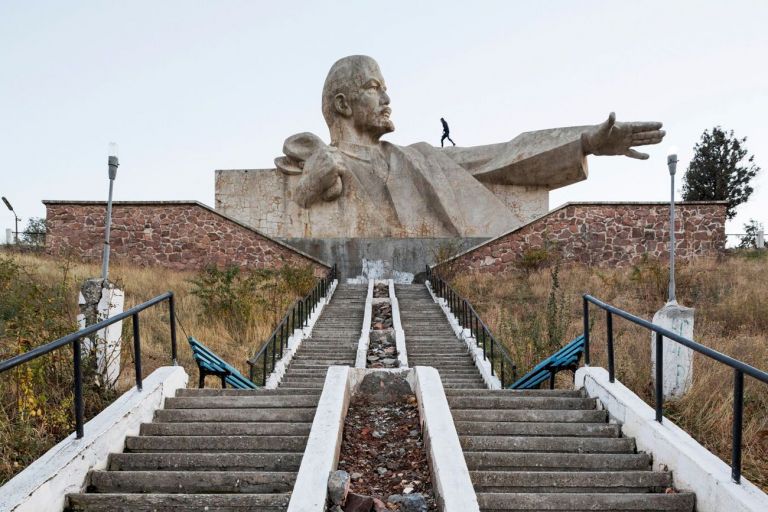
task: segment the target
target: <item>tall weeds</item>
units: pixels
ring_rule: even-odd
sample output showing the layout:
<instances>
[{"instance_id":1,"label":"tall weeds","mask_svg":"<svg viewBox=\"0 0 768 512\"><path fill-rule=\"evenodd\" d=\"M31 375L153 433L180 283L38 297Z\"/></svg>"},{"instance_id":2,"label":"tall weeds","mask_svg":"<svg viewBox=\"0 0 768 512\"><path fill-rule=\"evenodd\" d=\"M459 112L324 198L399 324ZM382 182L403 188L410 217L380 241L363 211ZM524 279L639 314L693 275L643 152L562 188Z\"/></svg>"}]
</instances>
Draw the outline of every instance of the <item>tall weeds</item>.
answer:
<instances>
[{"instance_id":1,"label":"tall weeds","mask_svg":"<svg viewBox=\"0 0 768 512\"><path fill-rule=\"evenodd\" d=\"M582 333L582 294L588 293L648 320L666 301L668 272L665 265L649 260L630 268L608 269L580 266L521 271L500 277L477 274L460 276L453 281L458 291L470 300L499 340L505 344L522 374L558 347ZM694 338L699 342L764 370L768 367L768 258L740 252L717 260L702 260L677 268L677 301L696 310ZM730 462L733 370L696 354L692 389L684 398L666 403L665 414L705 446L726 461ZM768 489L768 386L747 377L745 386L744 475L764 489ZM651 371L651 336L647 331L614 317L614 330L617 378L652 406L653 402ZM591 333L593 365L606 366L605 317L593 308ZM571 375L560 375L558 386L572 386Z\"/></svg>"},{"instance_id":2,"label":"tall weeds","mask_svg":"<svg viewBox=\"0 0 768 512\"><path fill-rule=\"evenodd\" d=\"M314 282L311 268L285 267L279 270L250 272L238 269L207 269L198 273L115 265L110 268L110 277L125 291L126 309L170 290L175 293L179 332L179 361L196 384L197 369L184 335L193 335L231 364L245 372L247 358L260 348L289 304L312 289ZM78 292L84 280L99 275L101 269L96 265L29 254L0 254L0 359L5 359L77 330ZM4 482L74 430L72 386L72 349L63 348L0 375L0 483ZM171 364L171 352L168 307L165 303L140 313L142 362L144 377L160 366ZM134 385L131 321L123 323L122 368L116 393L97 386L94 361L85 361L84 398L87 419L97 414L118 395ZM209 378L207 386L219 386L218 379Z\"/></svg>"}]
</instances>

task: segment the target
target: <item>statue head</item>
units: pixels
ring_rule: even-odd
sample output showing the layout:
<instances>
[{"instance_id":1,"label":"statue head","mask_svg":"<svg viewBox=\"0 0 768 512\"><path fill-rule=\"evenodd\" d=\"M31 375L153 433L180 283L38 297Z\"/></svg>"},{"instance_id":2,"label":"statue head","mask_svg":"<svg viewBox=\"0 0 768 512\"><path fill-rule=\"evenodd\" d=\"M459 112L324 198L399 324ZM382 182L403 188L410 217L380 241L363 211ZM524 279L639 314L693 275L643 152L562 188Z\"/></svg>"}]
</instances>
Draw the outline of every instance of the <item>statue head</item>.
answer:
<instances>
[{"instance_id":1,"label":"statue head","mask_svg":"<svg viewBox=\"0 0 768 512\"><path fill-rule=\"evenodd\" d=\"M332 65L324 84L322 102L322 112L330 131L332 145L343 141L368 145L376 143L382 135L394 131L394 126L390 118L389 97L386 92L386 85L378 65L375 60L367 56L355 55L342 58Z\"/></svg>"}]
</instances>

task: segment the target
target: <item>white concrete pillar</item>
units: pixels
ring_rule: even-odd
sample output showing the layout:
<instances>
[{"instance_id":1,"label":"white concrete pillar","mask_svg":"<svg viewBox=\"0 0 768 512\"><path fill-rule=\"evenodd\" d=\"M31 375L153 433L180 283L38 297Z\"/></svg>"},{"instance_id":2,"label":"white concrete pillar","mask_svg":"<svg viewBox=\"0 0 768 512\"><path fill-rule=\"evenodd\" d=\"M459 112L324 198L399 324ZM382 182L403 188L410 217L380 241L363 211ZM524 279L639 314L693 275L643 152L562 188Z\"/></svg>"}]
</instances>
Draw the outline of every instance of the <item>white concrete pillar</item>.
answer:
<instances>
[{"instance_id":1,"label":"white concrete pillar","mask_svg":"<svg viewBox=\"0 0 768 512\"><path fill-rule=\"evenodd\" d=\"M6 232L6 244L9 245L13 244L14 242L13 230L7 227Z\"/></svg>"},{"instance_id":2,"label":"white concrete pillar","mask_svg":"<svg viewBox=\"0 0 768 512\"><path fill-rule=\"evenodd\" d=\"M689 389L692 383L693 365L693 350L667 338L663 338L663 394L665 399L682 397ZM656 312L653 318L653 323L688 339L693 339L694 319L694 309L682 306L675 302L668 302L663 308ZM656 358L655 345L656 333L651 332L652 377L655 383Z\"/></svg>"},{"instance_id":3,"label":"white concrete pillar","mask_svg":"<svg viewBox=\"0 0 768 512\"><path fill-rule=\"evenodd\" d=\"M759 249L764 249L765 247L765 240L764 229L760 228L757 233L756 240L756 247Z\"/></svg>"},{"instance_id":4,"label":"white concrete pillar","mask_svg":"<svg viewBox=\"0 0 768 512\"><path fill-rule=\"evenodd\" d=\"M85 282L79 297L81 312L78 316L78 323L81 329L112 317L122 312L124 307L124 292L109 281L105 282L101 279L92 279ZM96 364L96 369L103 384L108 387L114 387L119 377L120 371L122 320L98 331L93 338L83 338L83 345L84 353L89 354L95 350Z\"/></svg>"}]
</instances>

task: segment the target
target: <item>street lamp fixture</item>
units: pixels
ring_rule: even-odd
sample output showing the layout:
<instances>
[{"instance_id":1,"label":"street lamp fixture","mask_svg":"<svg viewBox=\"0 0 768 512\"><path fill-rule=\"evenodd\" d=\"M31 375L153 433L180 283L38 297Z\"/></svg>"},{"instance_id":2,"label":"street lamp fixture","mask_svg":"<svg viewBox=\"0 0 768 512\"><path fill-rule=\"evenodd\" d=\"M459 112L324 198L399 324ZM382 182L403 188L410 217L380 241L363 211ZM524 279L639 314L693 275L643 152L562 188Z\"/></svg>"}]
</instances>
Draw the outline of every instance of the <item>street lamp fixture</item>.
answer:
<instances>
[{"instance_id":1,"label":"street lamp fixture","mask_svg":"<svg viewBox=\"0 0 768 512\"><path fill-rule=\"evenodd\" d=\"M675 247L676 243L675 232L675 205L674 198L675 176L678 161L677 150L676 146L668 149L667 163L670 176L670 220L669 224L670 238L670 271L668 294L668 302L672 303L676 303L675 266Z\"/></svg>"},{"instance_id":2,"label":"street lamp fixture","mask_svg":"<svg viewBox=\"0 0 768 512\"><path fill-rule=\"evenodd\" d=\"M109 145L108 158L108 166L109 188L108 198L103 252L102 273L101 278L106 281L108 277L108 273L110 250L110 238L112 211L112 206L113 186L119 164L118 155L118 145L112 141Z\"/></svg>"},{"instance_id":3,"label":"street lamp fixture","mask_svg":"<svg viewBox=\"0 0 768 512\"><path fill-rule=\"evenodd\" d=\"M9 211L13 213L15 220L14 243L18 244L18 224L20 219L17 215L11 204L5 196L3 196L2 199Z\"/></svg>"}]
</instances>

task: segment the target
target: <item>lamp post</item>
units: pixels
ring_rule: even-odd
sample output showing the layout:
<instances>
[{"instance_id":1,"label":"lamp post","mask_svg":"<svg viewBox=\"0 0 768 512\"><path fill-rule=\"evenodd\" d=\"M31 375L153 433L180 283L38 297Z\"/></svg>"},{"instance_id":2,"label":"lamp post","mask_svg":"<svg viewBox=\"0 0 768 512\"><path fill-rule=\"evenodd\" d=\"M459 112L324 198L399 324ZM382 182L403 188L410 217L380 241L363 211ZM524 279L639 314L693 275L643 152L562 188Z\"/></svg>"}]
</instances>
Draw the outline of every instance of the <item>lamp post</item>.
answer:
<instances>
[{"instance_id":1,"label":"lamp post","mask_svg":"<svg viewBox=\"0 0 768 512\"><path fill-rule=\"evenodd\" d=\"M10 203L7 198L3 196L2 199L9 211L13 213L15 220L15 224L14 243L18 245L18 225L20 218L17 216L15 211Z\"/></svg>"},{"instance_id":2,"label":"lamp post","mask_svg":"<svg viewBox=\"0 0 768 512\"><path fill-rule=\"evenodd\" d=\"M119 165L118 156L118 147L116 143L109 143L108 167L109 187L106 218L105 235L103 251L102 273L101 278L107 281L108 275L109 260L110 250L110 237L112 210L112 205L113 187L116 176L117 169Z\"/></svg>"},{"instance_id":3,"label":"lamp post","mask_svg":"<svg viewBox=\"0 0 768 512\"><path fill-rule=\"evenodd\" d=\"M670 177L670 223L669 227L670 235L670 272L668 294L668 302L672 303L676 303L675 270L675 247L676 243L675 232L675 211L674 190L676 167L678 162L677 151L674 147L668 151L667 161Z\"/></svg>"}]
</instances>

